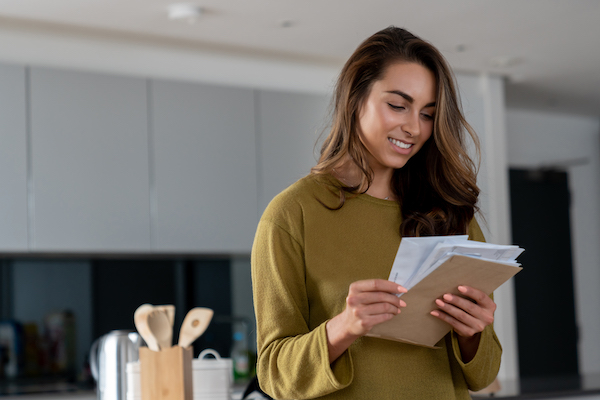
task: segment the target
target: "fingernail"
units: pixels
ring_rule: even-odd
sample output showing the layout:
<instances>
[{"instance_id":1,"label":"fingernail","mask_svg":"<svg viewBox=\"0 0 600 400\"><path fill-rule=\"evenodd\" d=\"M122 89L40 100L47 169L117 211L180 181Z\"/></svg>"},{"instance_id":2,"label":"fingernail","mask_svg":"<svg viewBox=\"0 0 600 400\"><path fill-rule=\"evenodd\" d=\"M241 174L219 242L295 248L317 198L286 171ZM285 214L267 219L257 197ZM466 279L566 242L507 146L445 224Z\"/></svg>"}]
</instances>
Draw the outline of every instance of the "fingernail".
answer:
<instances>
[{"instance_id":1,"label":"fingernail","mask_svg":"<svg viewBox=\"0 0 600 400\"><path fill-rule=\"evenodd\" d=\"M400 306L402 307L406 307L406 303L402 300L400 300Z\"/></svg>"},{"instance_id":2,"label":"fingernail","mask_svg":"<svg viewBox=\"0 0 600 400\"><path fill-rule=\"evenodd\" d=\"M445 294L443 297L445 300L450 301L452 300L452 295L448 294Z\"/></svg>"},{"instance_id":3,"label":"fingernail","mask_svg":"<svg viewBox=\"0 0 600 400\"><path fill-rule=\"evenodd\" d=\"M443 307L445 303L441 300L440 299L436 299L435 301L438 306Z\"/></svg>"},{"instance_id":4,"label":"fingernail","mask_svg":"<svg viewBox=\"0 0 600 400\"><path fill-rule=\"evenodd\" d=\"M398 288L398 292L401 293L406 293L407 291L407 289L399 285Z\"/></svg>"},{"instance_id":5,"label":"fingernail","mask_svg":"<svg viewBox=\"0 0 600 400\"><path fill-rule=\"evenodd\" d=\"M458 290L463 293L465 293L467 290L465 286L458 286Z\"/></svg>"},{"instance_id":6,"label":"fingernail","mask_svg":"<svg viewBox=\"0 0 600 400\"><path fill-rule=\"evenodd\" d=\"M431 311L430 314L433 316L437 317L439 316L439 312L435 311Z\"/></svg>"}]
</instances>

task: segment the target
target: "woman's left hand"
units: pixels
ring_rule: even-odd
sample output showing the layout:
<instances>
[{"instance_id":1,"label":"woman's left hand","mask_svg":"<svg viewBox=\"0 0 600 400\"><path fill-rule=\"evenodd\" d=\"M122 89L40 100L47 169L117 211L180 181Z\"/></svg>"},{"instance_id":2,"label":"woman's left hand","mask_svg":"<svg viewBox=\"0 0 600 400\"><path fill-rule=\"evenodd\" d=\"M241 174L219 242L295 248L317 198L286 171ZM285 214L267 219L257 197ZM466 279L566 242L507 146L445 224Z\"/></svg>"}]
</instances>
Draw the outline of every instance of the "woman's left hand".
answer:
<instances>
[{"instance_id":1,"label":"woman's left hand","mask_svg":"<svg viewBox=\"0 0 600 400\"><path fill-rule=\"evenodd\" d=\"M482 291L466 286L459 286L458 290L469 299L450 294L443 295L441 299L436 299L436 305L440 308L431 312L432 315L450 324L458 335L465 337L471 337L483 331L485 327L493 323L496 305L492 299Z\"/></svg>"},{"instance_id":2,"label":"woman's left hand","mask_svg":"<svg viewBox=\"0 0 600 400\"><path fill-rule=\"evenodd\" d=\"M459 342L464 361L468 361L474 357L479 343L479 335L487 326L493 323L496 306L495 302L487 295L483 291L466 286L459 286L458 289L466 298L450 294L443 295L441 299L436 299L436 304L439 308L439 310L430 311L432 315L449 324L459 336Z\"/></svg>"}]
</instances>

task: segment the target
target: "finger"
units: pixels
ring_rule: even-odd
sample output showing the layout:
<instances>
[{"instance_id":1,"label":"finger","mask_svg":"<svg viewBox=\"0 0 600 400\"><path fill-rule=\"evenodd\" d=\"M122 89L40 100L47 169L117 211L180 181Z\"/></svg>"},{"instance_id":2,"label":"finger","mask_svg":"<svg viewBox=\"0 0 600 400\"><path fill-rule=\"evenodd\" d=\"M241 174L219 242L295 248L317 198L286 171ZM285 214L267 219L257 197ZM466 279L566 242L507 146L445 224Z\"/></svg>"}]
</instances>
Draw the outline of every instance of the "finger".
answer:
<instances>
[{"instance_id":1,"label":"finger","mask_svg":"<svg viewBox=\"0 0 600 400\"><path fill-rule=\"evenodd\" d=\"M484 314L482 318L475 317L461 309L443 301L438 298L435 302L441 311L458 322L458 325L452 323L451 325L457 329L463 329L469 337L475 333L483 331L485 327L493 322L493 316ZM462 325L467 326L466 330Z\"/></svg>"},{"instance_id":2,"label":"finger","mask_svg":"<svg viewBox=\"0 0 600 400\"><path fill-rule=\"evenodd\" d=\"M480 319L468 313L462 309L455 306L440 299L436 299L436 304L443 312L452 317L461 323L477 330L483 330L486 324Z\"/></svg>"},{"instance_id":3,"label":"finger","mask_svg":"<svg viewBox=\"0 0 600 400\"><path fill-rule=\"evenodd\" d=\"M375 325L382 322L389 320L401 312L399 308L390 308L385 305L379 304L377 305L369 306L364 309L362 314L358 320L364 328L371 329Z\"/></svg>"},{"instance_id":4,"label":"finger","mask_svg":"<svg viewBox=\"0 0 600 400\"><path fill-rule=\"evenodd\" d=\"M392 294L384 292L360 292L362 293L352 294L348 296L346 301L349 306L354 307L362 305L365 305L381 303L387 303L392 305L396 307L405 307L407 304L396 296Z\"/></svg>"},{"instance_id":5,"label":"finger","mask_svg":"<svg viewBox=\"0 0 600 400\"><path fill-rule=\"evenodd\" d=\"M370 280L365 280L353 282L350 286L350 291L361 292L378 292L380 291L395 294L404 293L408 290L394 282L386 280L380 279L372 279Z\"/></svg>"},{"instance_id":6,"label":"finger","mask_svg":"<svg viewBox=\"0 0 600 400\"><path fill-rule=\"evenodd\" d=\"M458 290L464 295L473 300L482 307L488 309L492 310L492 312L496 310L496 305L492 299L486 294L482 291L468 286L464 286L460 285L462 286L458 286Z\"/></svg>"},{"instance_id":7,"label":"finger","mask_svg":"<svg viewBox=\"0 0 600 400\"><path fill-rule=\"evenodd\" d=\"M375 316L385 314L390 314L391 316L395 316L401 312L400 308L386 303L380 303L358 308L353 310L355 317L359 319L366 319Z\"/></svg>"},{"instance_id":8,"label":"finger","mask_svg":"<svg viewBox=\"0 0 600 400\"><path fill-rule=\"evenodd\" d=\"M461 336L470 337L480 332L473 328L459 321L451 316L440 310L435 310L430 312L431 315L447 323L452 327L455 332Z\"/></svg>"},{"instance_id":9,"label":"finger","mask_svg":"<svg viewBox=\"0 0 600 400\"><path fill-rule=\"evenodd\" d=\"M367 280L357 281L351 284L349 292L351 293L356 292L385 292L395 294L402 293L406 293L407 289L396 283L388 280L378 279L373 279L371 280Z\"/></svg>"},{"instance_id":10,"label":"finger","mask_svg":"<svg viewBox=\"0 0 600 400\"><path fill-rule=\"evenodd\" d=\"M493 311L480 306L480 305L468 299L463 298L463 297L450 294L444 294L440 300L447 304L450 304L462 310L468 314L478 319L483 319L489 323L492 321L488 321L490 315L493 315Z\"/></svg>"},{"instance_id":11,"label":"finger","mask_svg":"<svg viewBox=\"0 0 600 400\"><path fill-rule=\"evenodd\" d=\"M356 328L353 331L361 335L365 334L375 325L391 319L398 314L400 310L388 304L378 304L370 306L353 309L345 311L350 313L352 322L350 324Z\"/></svg>"},{"instance_id":12,"label":"finger","mask_svg":"<svg viewBox=\"0 0 600 400\"><path fill-rule=\"evenodd\" d=\"M389 320L393 318L394 314L378 314L368 318L365 320L363 325L366 329L368 332L374 326L381 323Z\"/></svg>"}]
</instances>

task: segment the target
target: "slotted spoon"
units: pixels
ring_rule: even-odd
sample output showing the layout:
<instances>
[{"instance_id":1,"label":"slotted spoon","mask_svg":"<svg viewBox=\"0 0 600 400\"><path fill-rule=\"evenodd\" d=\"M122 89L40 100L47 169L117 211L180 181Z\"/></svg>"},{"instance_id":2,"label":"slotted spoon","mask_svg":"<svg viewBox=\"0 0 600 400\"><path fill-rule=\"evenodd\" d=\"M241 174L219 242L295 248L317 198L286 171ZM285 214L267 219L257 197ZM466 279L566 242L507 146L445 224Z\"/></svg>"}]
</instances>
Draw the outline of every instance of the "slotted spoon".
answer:
<instances>
[{"instance_id":1,"label":"slotted spoon","mask_svg":"<svg viewBox=\"0 0 600 400\"><path fill-rule=\"evenodd\" d=\"M180 330L178 345L185 348L189 346L199 337L204 333L212 319L214 312L213 310L208 308L197 307L190 310L185 317Z\"/></svg>"}]
</instances>

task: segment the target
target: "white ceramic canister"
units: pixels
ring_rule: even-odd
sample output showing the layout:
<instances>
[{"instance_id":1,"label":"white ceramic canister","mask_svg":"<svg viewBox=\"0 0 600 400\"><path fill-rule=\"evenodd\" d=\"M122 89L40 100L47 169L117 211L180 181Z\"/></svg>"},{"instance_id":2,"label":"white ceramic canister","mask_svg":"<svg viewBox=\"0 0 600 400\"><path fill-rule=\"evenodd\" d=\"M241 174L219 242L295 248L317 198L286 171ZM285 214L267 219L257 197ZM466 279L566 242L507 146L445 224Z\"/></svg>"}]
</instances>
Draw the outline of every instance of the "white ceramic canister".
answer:
<instances>
[{"instance_id":1,"label":"white ceramic canister","mask_svg":"<svg viewBox=\"0 0 600 400\"><path fill-rule=\"evenodd\" d=\"M140 364L138 360L133 362L129 362L126 364L127 384L127 400L141 400L141 385L140 368Z\"/></svg>"},{"instance_id":2,"label":"white ceramic canister","mask_svg":"<svg viewBox=\"0 0 600 400\"><path fill-rule=\"evenodd\" d=\"M198 358L192 361L193 391L194 400L203 400L207 399L216 400L230 400L232 393L233 365L231 359L221 358L218 352L212 349L206 349L199 354ZM210 354L215 358L204 358Z\"/></svg>"}]
</instances>

